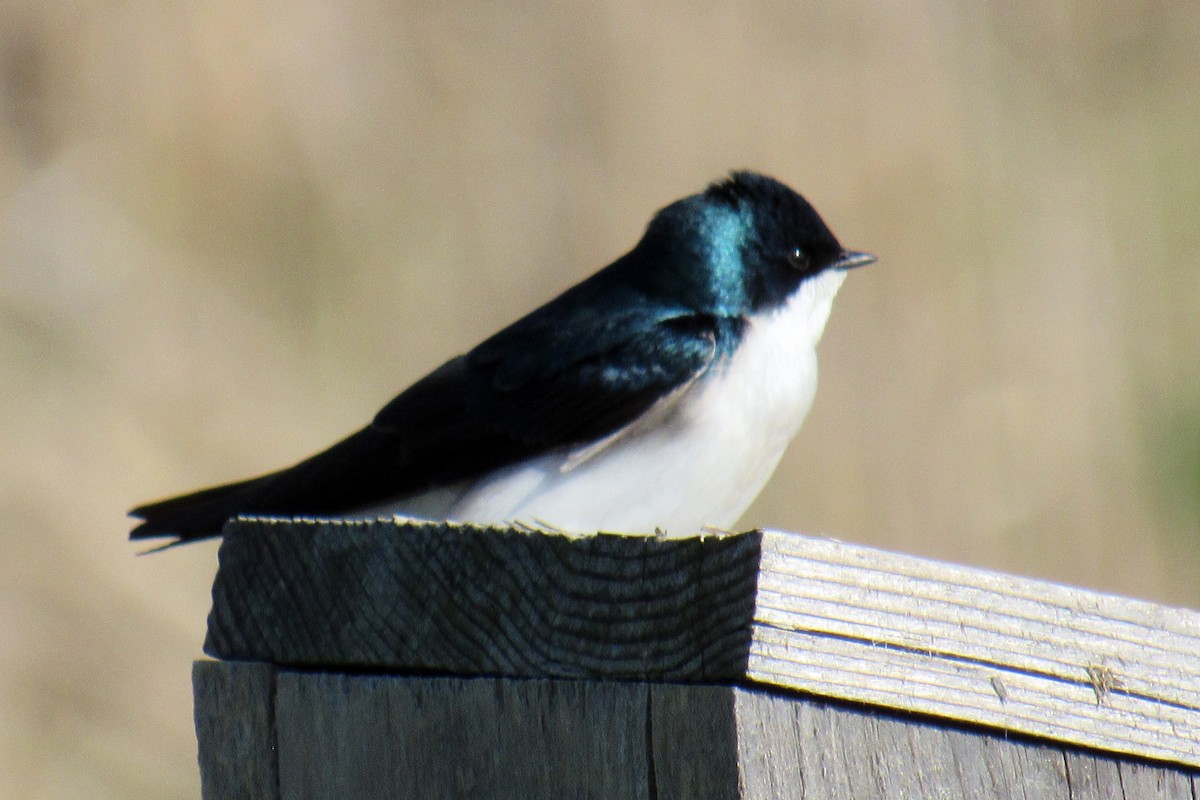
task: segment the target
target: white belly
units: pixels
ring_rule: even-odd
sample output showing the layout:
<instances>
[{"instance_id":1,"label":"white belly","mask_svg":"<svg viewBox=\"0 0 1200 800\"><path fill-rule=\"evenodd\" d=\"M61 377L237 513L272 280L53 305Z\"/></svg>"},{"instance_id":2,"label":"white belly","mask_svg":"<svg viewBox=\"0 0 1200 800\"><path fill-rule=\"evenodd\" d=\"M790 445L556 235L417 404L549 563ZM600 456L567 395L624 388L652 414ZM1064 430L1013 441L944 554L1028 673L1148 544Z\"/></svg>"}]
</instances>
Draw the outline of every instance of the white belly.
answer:
<instances>
[{"instance_id":1,"label":"white belly","mask_svg":"<svg viewBox=\"0 0 1200 800\"><path fill-rule=\"evenodd\" d=\"M816 346L844 273L831 271L805 283L784 308L751 321L737 352L712 368L675 401L668 413L643 426L637 426L579 463L569 450L556 450L504 469L474 483L411 498L385 510L401 515L487 524L540 523L567 530L649 533L659 529L672 536L691 535L706 527L731 528L766 483L811 406L817 384Z\"/></svg>"}]
</instances>

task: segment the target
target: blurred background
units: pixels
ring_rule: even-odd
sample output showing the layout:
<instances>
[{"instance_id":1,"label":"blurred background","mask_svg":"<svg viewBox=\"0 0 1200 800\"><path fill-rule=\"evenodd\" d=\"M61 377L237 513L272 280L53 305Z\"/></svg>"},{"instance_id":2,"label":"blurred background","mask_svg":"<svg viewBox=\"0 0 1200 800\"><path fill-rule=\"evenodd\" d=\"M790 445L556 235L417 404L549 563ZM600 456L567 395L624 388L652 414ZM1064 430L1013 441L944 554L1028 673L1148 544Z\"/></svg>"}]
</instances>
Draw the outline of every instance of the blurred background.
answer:
<instances>
[{"instance_id":1,"label":"blurred background","mask_svg":"<svg viewBox=\"0 0 1200 800\"><path fill-rule=\"evenodd\" d=\"M475 4L372 2L0 2L0 614L0 797L198 798L189 668L202 643L216 543L138 559L123 512L139 502L288 465L360 426L399 389L630 248L655 210L739 166L767 171L807 194L845 244L881 257L844 286L821 347L822 389L797 443L744 523L815 533L1195 608L1200 601L1200 5L1184 1L953 4L948 2Z\"/></svg>"}]
</instances>

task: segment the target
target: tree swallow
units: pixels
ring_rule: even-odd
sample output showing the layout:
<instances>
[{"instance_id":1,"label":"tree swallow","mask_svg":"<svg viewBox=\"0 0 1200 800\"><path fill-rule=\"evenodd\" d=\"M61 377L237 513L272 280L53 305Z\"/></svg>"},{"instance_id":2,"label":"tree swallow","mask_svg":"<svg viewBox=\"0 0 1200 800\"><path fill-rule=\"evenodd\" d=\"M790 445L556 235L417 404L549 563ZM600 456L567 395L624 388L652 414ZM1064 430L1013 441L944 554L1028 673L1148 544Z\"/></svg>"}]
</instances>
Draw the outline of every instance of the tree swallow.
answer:
<instances>
[{"instance_id":1,"label":"tree swallow","mask_svg":"<svg viewBox=\"0 0 1200 800\"><path fill-rule=\"evenodd\" d=\"M175 537L171 544L218 536L227 519L240 515L374 517L387 515L488 524L528 523L575 531L656 532L680 536L733 525L763 487L811 407L817 380L816 346L847 270L876 260L869 254L844 249L806 199L773 178L750 172L736 173L660 210L632 251L464 354L448 361L388 403L369 425L321 453L279 472L141 506L130 513L140 520L130 538Z\"/></svg>"}]
</instances>

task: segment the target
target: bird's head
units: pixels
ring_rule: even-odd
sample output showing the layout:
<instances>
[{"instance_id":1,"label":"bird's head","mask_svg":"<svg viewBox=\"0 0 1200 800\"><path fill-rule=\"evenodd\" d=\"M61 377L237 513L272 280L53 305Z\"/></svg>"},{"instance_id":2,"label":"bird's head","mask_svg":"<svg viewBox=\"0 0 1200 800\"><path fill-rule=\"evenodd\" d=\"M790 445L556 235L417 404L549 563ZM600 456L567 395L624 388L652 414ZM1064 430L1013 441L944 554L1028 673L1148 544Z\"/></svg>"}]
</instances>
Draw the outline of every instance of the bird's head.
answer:
<instances>
[{"instance_id":1,"label":"bird's head","mask_svg":"<svg viewBox=\"0 0 1200 800\"><path fill-rule=\"evenodd\" d=\"M843 271L875 261L873 255L844 249L813 207L802 196L775 179L753 172L739 171L711 185L703 192L683 199L666 207L653 218L640 247L659 249L668 257L660 261L677 267L664 277L678 287L686 285L694 305L727 313L755 313L784 305L802 284L829 271Z\"/></svg>"}]
</instances>

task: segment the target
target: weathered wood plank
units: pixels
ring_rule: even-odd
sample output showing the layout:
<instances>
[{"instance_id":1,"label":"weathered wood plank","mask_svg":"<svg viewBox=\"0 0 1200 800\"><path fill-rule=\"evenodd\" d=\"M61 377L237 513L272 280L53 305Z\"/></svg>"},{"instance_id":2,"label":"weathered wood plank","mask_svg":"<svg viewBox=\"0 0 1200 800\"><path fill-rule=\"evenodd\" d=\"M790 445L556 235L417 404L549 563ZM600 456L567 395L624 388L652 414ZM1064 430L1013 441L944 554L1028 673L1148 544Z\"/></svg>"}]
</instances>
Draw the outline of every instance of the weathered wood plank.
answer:
<instances>
[{"instance_id":1,"label":"weathered wood plank","mask_svg":"<svg viewBox=\"0 0 1200 800\"><path fill-rule=\"evenodd\" d=\"M931 721L879 713L867 708L830 704L743 690L738 692L739 758L746 781L744 799L755 800L825 797L865 798L908 797L927 799L1044 798L1068 797L1062 750L1054 745L1001 737L978 730L939 726Z\"/></svg>"},{"instance_id":2,"label":"weathered wood plank","mask_svg":"<svg viewBox=\"0 0 1200 800\"><path fill-rule=\"evenodd\" d=\"M1112 757L1084 751L1068 751L1064 757L1067 780L1071 789L1070 800L1126 800L1121 786L1119 768L1121 762Z\"/></svg>"},{"instance_id":3,"label":"weathered wood plank","mask_svg":"<svg viewBox=\"0 0 1200 800\"><path fill-rule=\"evenodd\" d=\"M281 800L340 798L633 798L685 797L700 800L787 800L885 798L1004 800L1021 798L1193 800L1195 773L1178 767L1132 761L1065 746L797 694L780 694L754 688L629 682L327 674L282 671L275 691L279 794L254 794L255 789L226 785L219 797L277 797ZM237 664L213 663L197 671L197 703L201 702L201 680L231 697L246 694L237 683L261 684L260 676ZM206 744L230 750L220 758L201 758L202 767L236 764L236 754L257 748L210 736ZM222 702L231 725L239 725L238 715L258 713ZM242 725L260 735L259 752L274 741L262 726ZM251 774L237 770L227 773L233 779Z\"/></svg>"},{"instance_id":4,"label":"weathered wood plank","mask_svg":"<svg viewBox=\"0 0 1200 800\"><path fill-rule=\"evenodd\" d=\"M1125 798L1144 798L1148 800L1166 800L1183 797L1195 800L1195 795L1192 794L1195 777L1173 770L1161 770L1156 765L1133 762L1121 762L1119 766L1120 785Z\"/></svg>"},{"instance_id":5,"label":"weathered wood plank","mask_svg":"<svg viewBox=\"0 0 1200 800\"><path fill-rule=\"evenodd\" d=\"M649 537L540 535L507 529L372 522L262 523L231 523L222 545L205 652L220 658L260 660L294 666L389 668L519 676L729 679L745 673L758 559L758 538L729 536L667 541Z\"/></svg>"},{"instance_id":6,"label":"weathered wood plank","mask_svg":"<svg viewBox=\"0 0 1200 800\"><path fill-rule=\"evenodd\" d=\"M856 639L882 641L911 650L937 652L1091 685L1107 669L1125 693L1168 692L1172 701L1200 708L1200 681L1196 680L1195 648L1200 642L1200 615L1146 602L983 570L969 568L823 539L768 531L757 619L768 624L776 619L789 628L808 617L819 620L822 631ZM1070 643L1061 642L1064 631L1072 633ZM1081 665L1078 655L1087 653L1091 660ZM1122 661L1130 661L1134 669L1124 670Z\"/></svg>"},{"instance_id":7,"label":"weathered wood plank","mask_svg":"<svg viewBox=\"0 0 1200 800\"><path fill-rule=\"evenodd\" d=\"M282 796L286 800L333 798L512 798L637 798L680 797L736 800L738 783L731 690L724 687L634 683L339 675L315 673L282 673L278 695L280 727L279 748Z\"/></svg>"},{"instance_id":8,"label":"weathered wood plank","mask_svg":"<svg viewBox=\"0 0 1200 800\"><path fill-rule=\"evenodd\" d=\"M266 664L196 661L193 666L194 716L198 742L202 800L280 800L275 751L274 711L275 668Z\"/></svg>"},{"instance_id":9,"label":"weathered wood plank","mask_svg":"<svg viewBox=\"0 0 1200 800\"><path fill-rule=\"evenodd\" d=\"M649 688L651 702L647 714L652 798L705 798L709 800L738 800L740 774L736 740L735 693L730 687L697 685L645 684Z\"/></svg>"},{"instance_id":10,"label":"weathered wood plank","mask_svg":"<svg viewBox=\"0 0 1200 800\"><path fill-rule=\"evenodd\" d=\"M284 673L279 678L278 704L281 795L286 800L324 800L404 798L438 800L449 798L651 798L646 717L650 687L598 682L441 678L399 678L309 673Z\"/></svg>"},{"instance_id":11,"label":"weathered wood plank","mask_svg":"<svg viewBox=\"0 0 1200 800\"><path fill-rule=\"evenodd\" d=\"M748 678L820 694L990 725L1116 752L1200 764L1200 614L1028 579L920 559L824 539L766 531Z\"/></svg>"},{"instance_id":12,"label":"weathered wood plank","mask_svg":"<svg viewBox=\"0 0 1200 800\"><path fill-rule=\"evenodd\" d=\"M1015 731L1131 755L1200 765L1200 613L902 555L825 539L770 531L679 540L632 536L574 536L460 526L244 519L226 530L205 651L220 657L261 659L287 665L397 669L529 677L593 677L682 681L750 681Z\"/></svg>"}]
</instances>

